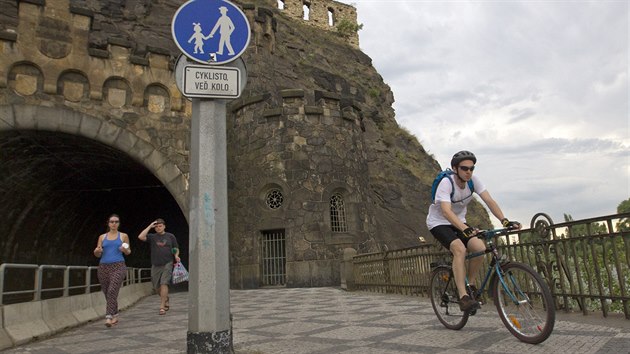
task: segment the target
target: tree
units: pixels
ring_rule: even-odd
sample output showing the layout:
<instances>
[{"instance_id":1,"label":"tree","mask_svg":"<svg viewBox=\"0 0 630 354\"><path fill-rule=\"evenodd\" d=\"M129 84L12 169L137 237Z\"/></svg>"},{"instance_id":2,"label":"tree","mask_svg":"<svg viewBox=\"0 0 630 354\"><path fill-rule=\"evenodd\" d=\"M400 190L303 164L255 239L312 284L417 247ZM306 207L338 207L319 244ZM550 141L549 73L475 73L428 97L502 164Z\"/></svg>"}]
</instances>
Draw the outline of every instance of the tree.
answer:
<instances>
[{"instance_id":1,"label":"tree","mask_svg":"<svg viewBox=\"0 0 630 354\"><path fill-rule=\"evenodd\" d=\"M624 201L623 201L619 204L617 208L617 212L618 214L630 212L630 198ZM626 231L630 230L630 218L622 218L619 222L617 226L619 231Z\"/></svg>"},{"instance_id":2,"label":"tree","mask_svg":"<svg viewBox=\"0 0 630 354\"><path fill-rule=\"evenodd\" d=\"M617 208L617 213L623 213L630 212L630 198L626 200L621 202Z\"/></svg>"}]
</instances>

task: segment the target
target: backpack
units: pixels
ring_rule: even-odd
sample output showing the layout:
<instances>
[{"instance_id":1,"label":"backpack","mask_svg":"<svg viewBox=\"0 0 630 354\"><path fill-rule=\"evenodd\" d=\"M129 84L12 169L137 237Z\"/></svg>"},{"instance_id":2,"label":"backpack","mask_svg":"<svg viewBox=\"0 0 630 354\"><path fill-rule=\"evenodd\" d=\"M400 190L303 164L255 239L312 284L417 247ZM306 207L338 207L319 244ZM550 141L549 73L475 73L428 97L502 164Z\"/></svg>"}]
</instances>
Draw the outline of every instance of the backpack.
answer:
<instances>
[{"instance_id":1,"label":"backpack","mask_svg":"<svg viewBox=\"0 0 630 354\"><path fill-rule=\"evenodd\" d=\"M437 188L442 179L446 177L450 182L453 187L450 196L452 202L454 202L453 199L455 187L454 189L454 183L451 175L455 174L449 167L447 169L438 173L432 184L431 197L432 203L434 203L436 195ZM472 179L467 182L468 186L472 193L474 193L474 185Z\"/></svg>"}]
</instances>

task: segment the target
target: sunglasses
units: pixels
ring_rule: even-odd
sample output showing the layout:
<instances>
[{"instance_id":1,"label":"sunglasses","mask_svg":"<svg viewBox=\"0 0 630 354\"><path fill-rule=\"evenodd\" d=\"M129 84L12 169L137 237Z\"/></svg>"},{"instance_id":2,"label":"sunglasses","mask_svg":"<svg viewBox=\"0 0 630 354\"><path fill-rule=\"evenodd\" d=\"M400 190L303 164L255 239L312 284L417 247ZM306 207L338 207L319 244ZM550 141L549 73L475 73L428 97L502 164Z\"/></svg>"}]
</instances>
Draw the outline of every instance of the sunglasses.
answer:
<instances>
[{"instance_id":1,"label":"sunglasses","mask_svg":"<svg viewBox=\"0 0 630 354\"><path fill-rule=\"evenodd\" d=\"M474 171L475 167L476 166L467 167L469 166L459 166L459 170L460 169L465 172L470 171Z\"/></svg>"},{"instance_id":2,"label":"sunglasses","mask_svg":"<svg viewBox=\"0 0 630 354\"><path fill-rule=\"evenodd\" d=\"M110 220L109 223L120 223L120 221L118 220Z\"/></svg>"}]
</instances>

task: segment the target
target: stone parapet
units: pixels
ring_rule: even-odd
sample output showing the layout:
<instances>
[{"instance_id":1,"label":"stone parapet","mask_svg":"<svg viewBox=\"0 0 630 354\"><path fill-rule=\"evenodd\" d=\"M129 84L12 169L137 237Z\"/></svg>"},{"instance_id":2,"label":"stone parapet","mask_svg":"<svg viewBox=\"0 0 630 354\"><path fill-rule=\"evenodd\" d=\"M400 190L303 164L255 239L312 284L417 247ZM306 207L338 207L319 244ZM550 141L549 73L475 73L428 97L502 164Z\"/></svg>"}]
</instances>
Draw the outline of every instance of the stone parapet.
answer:
<instances>
[{"instance_id":1,"label":"stone parapet","mask_svg":"<svg viewBox=\"0 0 630 354\"><path fill-rule=\"evenodd\" d=\"M281 0L284 8L280 10L286 15L295 19L304 21L307 24L326 31L337 32L339 24L345 22L353 25L357 25L357 12L354 6L331 0ZM354 32L346 36L347 42L357 48L359 47L359 42L358 33ZM277 0L272 0L275 4L277 8Z\"/></svg>"}]
</instances>

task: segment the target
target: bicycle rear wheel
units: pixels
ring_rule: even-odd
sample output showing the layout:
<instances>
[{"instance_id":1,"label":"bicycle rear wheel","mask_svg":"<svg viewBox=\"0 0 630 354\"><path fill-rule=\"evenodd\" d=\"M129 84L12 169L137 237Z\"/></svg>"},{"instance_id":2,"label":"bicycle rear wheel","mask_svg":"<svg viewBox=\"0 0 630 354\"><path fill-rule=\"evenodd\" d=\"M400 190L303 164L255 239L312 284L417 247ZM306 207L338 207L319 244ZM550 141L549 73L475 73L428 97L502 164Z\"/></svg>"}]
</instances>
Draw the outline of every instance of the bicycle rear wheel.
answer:
<instances>
[{"instance_id":1,"label":"bicycle rear wheel","mask_svg":"<svg viewBox=\"0 0 630 354\"><path fill-rule=\"evenodd\" d=\"M458 300L458 293L451 267L447 266L442 266L435 268L432 272L430 286L430 294L432 306L436 315L441 323L449 329L458 330L464 327L467 322L469 317L469 313L460 310Z\"/></svg>"},{"instance_id":2,"label":"bicycle rear wheel","mask_svg":"<svg viewBox=\"0 0 630 354\"><path fill-rule=\"evenodd\" d=\"M548 287L540 275L527 265L519 263L508 263L501 266L503 282L498 280L494 283L493 296L500 318L509 331L521 341L532 344L537 344L546 340L552 332L555 322L555 308L552 295Z\"/></svg>"}]
</instances>

